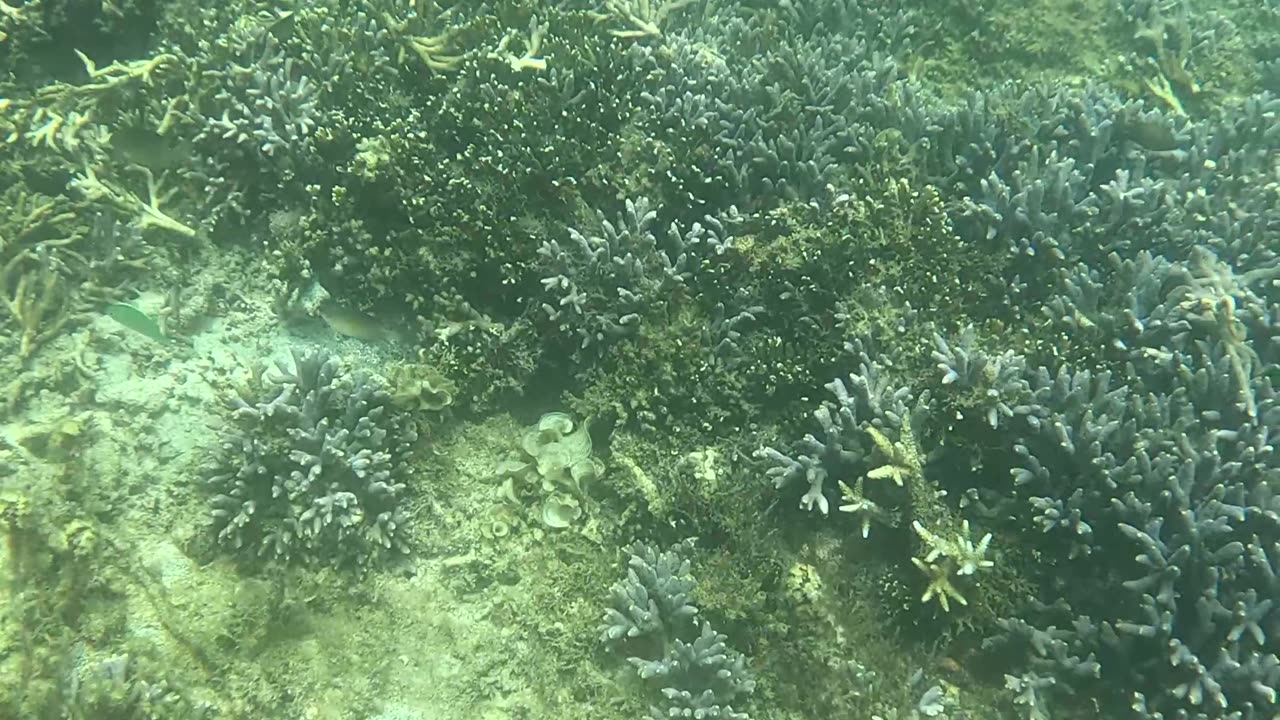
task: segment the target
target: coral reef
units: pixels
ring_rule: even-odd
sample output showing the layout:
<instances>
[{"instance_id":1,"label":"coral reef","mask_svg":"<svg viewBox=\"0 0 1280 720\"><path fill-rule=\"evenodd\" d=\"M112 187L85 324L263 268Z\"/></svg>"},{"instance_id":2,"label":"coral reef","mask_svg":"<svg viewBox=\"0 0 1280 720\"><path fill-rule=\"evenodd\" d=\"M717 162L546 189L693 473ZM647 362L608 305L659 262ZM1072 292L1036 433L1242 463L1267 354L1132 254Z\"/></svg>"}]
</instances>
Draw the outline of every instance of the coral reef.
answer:
<instances>
[{"instance_id":1,"label":"coral reef","mask_svg":"<svg viewBox=\"0 0 1280 720\"><path fill-rule=\"evenodd\" d=\"M550 298L541 307L558 331L576 337L581 349L591 348L636 333L644 317L664 313L668 297L689 281L696 270L707 268L705 258L721 257L732 242L720 221L708 216L685 232L675 222L668 228L665 241L660 243L653 227L658 215L645 198L636 202L628 199L618 223L611 222L601 213L598 218L600 236L586 235L570 227L568 248L563 248L556 240L549 240L538 250L551 274L540 281Z\"/></svg>"},{"instance_id":2,"label":"coral reef","mask_svg":"<svg viewBox=\"0 0 1280 720\"><path fill-rule=\"evenodd\" d=\"M916 429L928 420L931 407L928 392L914 399L909 387L892 387L883 369L864 355L861 374L850 374L848 381L837 379L826 385L837 401L821 405L812 413L822 430L822 436L807 435L799 442L799 452L793 457L767 446L759 449L755 455L771 463L766 473L779 490L800 479L809 485L800 502L801 509L829 514L828 479L842 483L844 503L837 508L858 517L860 537L869 540L873 525L884 527L887 534L908 524L914 532L914 555L910 559L927 581L919 600L923 603L936 602L946 614L952 612L952 601L962 606L970 604L955 582L995 565L986 556L993 535L987 533L976 543L970 539L970 523L941 500L946 494L925 469L931 458L921 448Z\"/></svg>"},{"instance_id":3,"label":"coral reef","mask_svg":"<svg viewBox=\"0 0 1280 720\"><path fill-rule=\"evenodd\" d=\"M1280 46L1276 2L1050 1L330 0L268 8L259 3L0 1L0 502L10 561L2 713L31 717L200 714L179 683L216 674L229 714L246 717L832 717L1096 716L1265 720L1277 716L1280 690ZM343 587L237 655L244 627L219 625L212 645L148 640L163 635L119 606L159 596L151 567L125 580L94 550L94 537L138 538L141 546L211 508L210 543L260 571L263 563L284 567L280 587ZM178 446L164 428L199 426L233 369L284 349L329 342L362 370L346 370L330 351L305 352L246 386L234 400L212 465L197 473L198 442ZM369 678L313 677L327 652L302 652L344 611L358 615ZM435 630L455 638L476 617L496 626L498 658L459 652L420 658L410 638ZM35 462L57 466L50 503L94 519L39 524L11 490L25 491ZM665 543L698 536L698 584L690 545L626 544L629 572L614 590L602 635L585 626L617 550L635 537ZM106 321L126 301L180 341L144 348ZM133 434L148 462L115 470L99 448ZM260 582L207 562L189 573L248 594ZM80 481L88 466L111 475L110 491L130 503L98 503ZM190 663L171 683L157 667L176 656Z\"/></svg>"},{"instance_id":4,"label":"coral reef","mask_svg":"<svg viewBox=\"0 0 1280 720\"><path fill-rule=\"evenodd\" d=\"M305 146L316 125L315 116L320 84L309 77L293 57L284 57L270 27L250 26L245 38L237 43L237 48L251 57L244 58L244 64L233 63L213 80L220 80L223 88L213 97L214 105L205 119L206 129L195 139L202 140L215 138L247 147L272 158L279 152L282 159L305 154Z\"/></svg>"},{"instance_id":5,"label":"coral reef","mask_svg":"<svg viewBox=\"0 0 1280 720\"><path fill-rule=\"evenodd\" d=\"M187 720L199 720L218 717L218 708L206 702L192 699L154 668L154 662L141 661L128 655L118 655L95 660L81 659L79 666L72 670L62 705L69 717L100 718L117 717L143 720L160 719Z\"/></svg>"}]
</instances>

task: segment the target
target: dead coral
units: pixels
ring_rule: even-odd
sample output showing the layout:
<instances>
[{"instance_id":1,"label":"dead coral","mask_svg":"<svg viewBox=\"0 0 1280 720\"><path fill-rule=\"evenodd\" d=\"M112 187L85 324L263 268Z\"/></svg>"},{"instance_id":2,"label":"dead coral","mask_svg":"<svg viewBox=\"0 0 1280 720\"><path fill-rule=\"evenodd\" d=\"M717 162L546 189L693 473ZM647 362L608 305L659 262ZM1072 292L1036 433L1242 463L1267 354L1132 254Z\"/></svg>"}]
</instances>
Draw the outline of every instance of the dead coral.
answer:
<instances>
[{"instance_id":1,"label":"dead coral","mask_svg":"<svg viewBox=\"0 0 1280 720\"><path fill-rule=\"evenodd\" d=\"M89 200L102 203L121 214L134 217L134 225L143 230L153 228L169 231L189 239L197 237L198 231L160 210L160 204L171 196L173 192L162 192L159 182L147 168L141 168L146 177L148 198L144 201L129 190L115 187L98 178L93 168L87 166L84 173L75 177L69 185Z\"/></svg>"},{"instance_id":2,"label":"dead coral","mask_svg":"<svg viewBox=\"0 0 1280 720\"><path fill-rule=\"evenodd\" d=\"M402 45L396 62L403 63L408 52L416 55L432 72L443 73L456 71L463 60L467 59L469 52L458 49L463 28L449 24L453 21L453 8L440 10L434 2L416 2L413 7L403 18L386 11L381 13L381 19L391 36L397 39Z\"/></svg>"},{"instance_id":3,"label":"dead coral","mask_svg":"<svg viewBox=\"0 0 1280 720\"><path fill-rule=\"evenodd\" d=\"M13 186L0 195L0 255L0 309L13 321L0 324L0 328L10 330L18 343L17 357L25 361L69 323L103 303L119 300L125 294L123 285L138 270L145 269L141 246L120 235L117 225L102 215L91 225L82 221L83 211L65 198L48 198Z\"/></svg>"},{"instance_id":4,"label":"dead coral","mask_svg":"<svg viewBox=\"0 0 1280 720\"><path fill-rule=\"evenodd\" d=\"M150 86L156 82L157 75L178 65L178 58L170 54L161 54L151 58L123 64L117 61L101 69L84 54L77 51L90 81L80 84L56 82L40 87L30 99L0 99L0 144L13 144L23 141L29 146L50 149L81 158L100 154L107 138L107 129L95 123L95 114L103 100L111 95L137 85Z\"/></svg>"},{"instance_id":5,"label":"dead coral","mask_svg":"<svg viewBox=\"0 0 1280 720\"><path fill-rule=\"evenodd\" d=\"M0 302L14 322L19 343L18 356L25 360L44 342L61 330L69 318L68 292L64 278L67 268L55 251L81 240L82 234L74 229L74 215L54 200L35 197L12 190L6 193L4 206L10 209L9 217L0 217Z\"/></svg>"},{"instance_id":6,"label":"dead coral","mask_svg":"<svg viewBox=\"0 0 1280 720\"><path fill-rule=\"evenodd\" d=\"M693 0L605 0L605 11L590 14L594 20L601 23L611 21L619 22L625 27L613 27L608 30L609 34L624 39L658 38L663 35L662 29L672 12L692 4Z\"/></svg>"},{"instance_id":7,"label":"dead coral","mask_svg":"<svg viewBox=\"0 0 1280 720\"><path fill-rule=\"evenodd\" d=\"M18 322L19 358L27 358L45 341L60 331L69 319L67 290L49 245L44 245L34 250L26 250L14 256L0 271L0 299L11 316Z\"/></svg>"},{"instance_id":8,"label":"dead coral","mask_svg":"<svg viewBox=\"0 0 1280 720\"><path fill-rule=\"evenodd\" d=\"M1187 116L1184 102L1198 96L1202 86L1193 76L1190 68L1192 52L1201 42L1193 33L1189 19L1189 12L1185 2L1154 2L1146 6L1144 15L1135 17L1137 24L1134 36L1145 48L1147 54L1136 61L1142 82L1152 94L1163 102L1178 116Z\"/></svg>"}]
</instances>

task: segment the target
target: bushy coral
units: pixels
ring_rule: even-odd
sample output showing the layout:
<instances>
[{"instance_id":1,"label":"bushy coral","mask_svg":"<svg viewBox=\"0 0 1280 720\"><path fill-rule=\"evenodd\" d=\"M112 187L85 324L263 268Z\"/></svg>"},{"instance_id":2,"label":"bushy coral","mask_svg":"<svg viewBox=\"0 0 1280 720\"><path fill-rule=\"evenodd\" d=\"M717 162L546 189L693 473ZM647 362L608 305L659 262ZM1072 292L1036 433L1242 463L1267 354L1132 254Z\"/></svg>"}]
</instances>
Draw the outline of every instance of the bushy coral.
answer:
<instances>
[{"instance_id":1,"label":"bushy coral","mask_svg":"<svg viewBox=\"0 0 1280 720\"><path fill-rule=\"evenodd\" d=\"M930 455L921 446L919 431L930 417L931 399L927 392L913 399L910 387L892 385L883 367L865 357L861 371L827 384L836 401L823 403L812 413L823 432L803 437L794 456L763 446L756 454L771 465L765 472L780 490L801 479L808 487L800 501L800 508L829 513L831 480L841 482L844 503L837 509L856 516L861 538L870 539L873 527L881 527L886 535L908 524L914 532L910 561L923 575L922 603L934 602L950 614L953 602L962 607L969 603L962 589L976 584L975 571L992 569L994 562L986 557L992 535L988 533L975 543L970 538L970 525L941 499L945 496L941 483L930 473ZM891 540L885 547L900 546Z\"/></svg>"},{"instance_id":2,"label":"bushy coral","mask_svg":"<svg viewBox=\"0 0 1280 720\"><path fill-rule=\"evenodd\" d=\"M230 399L237 430L222 442L222 450L208 473L213 532L219 545L244 559L320 564L364 570L381 561L407 553L403 500L412 476L410 457L417 434L410 419L395 406L383 380L367 373L345 371L338 359L320 351L294 354L293 369L279 363L278 373L263 379L262 387Z\"/></svg>"},{"instance_id":3,"label":"bushy coral","mask_svg":"<svg viewBox=\"0 0 1280 720\"><path fill-rule=\"evenodd\" d=\"M698 621L698 610L689 596L696 584L687 555L693 547L689 540L662 551L641 541L624 548L629 555L627 577L611 589L611 607L606 610L600 636L609 647L629 652L628 662L636 668L639 676L660 690L660 699L650 709L652 718L693 717L749 720L749 714L735 710L732 704L743 701L754 691L755 681L743 655L726 646L726 635L715 632L707 621Z\"/></svg>"},{"instance_id":4,"label":"bushy coral","mask_svg":"<svg viewBox=\"0 0 1280 720\"><path fill-rule=\"evenodd\" d=\"M278 39L282 34L277 25L264 22L234 26L226 41L226 50L231 57L227 67L207 70L205 79L219 89L212 94L200 120L203 125L196 140L203 142L222 142L252 155L261 154L283 163L297 162L311 152L310 137L316 127L317 107L323 81L308 75L322 69L286 55Z\"/></svg>"}]
</instances>

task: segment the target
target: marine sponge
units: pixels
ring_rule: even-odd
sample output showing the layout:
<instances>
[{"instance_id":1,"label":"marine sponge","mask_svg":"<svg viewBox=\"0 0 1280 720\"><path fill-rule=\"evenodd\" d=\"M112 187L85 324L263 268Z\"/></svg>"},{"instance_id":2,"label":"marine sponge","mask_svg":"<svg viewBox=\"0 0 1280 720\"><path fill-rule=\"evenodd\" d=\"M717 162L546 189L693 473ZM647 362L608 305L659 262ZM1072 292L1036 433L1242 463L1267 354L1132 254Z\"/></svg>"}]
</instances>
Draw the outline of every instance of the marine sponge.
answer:
<instances>
[{"instance_id":1,"label":"marine sponge","mask_svg":"<svg viewBox=\"0 0 1280 720\"><path fill-rule=\"evenodd\" d=\"M410 474L409 455L418 435L406 415L396 409L382 379L362 372L344 372L337 359L322 352L294 356L294 369L278 364L279 375L264 380L262 396L252 399L239 395L229 401L241 430L226 439L207 479L217 544L248 558L363 568L376 560L408 551L402 528L405 519L401 503Z\"/></svg>"}]
</instances>

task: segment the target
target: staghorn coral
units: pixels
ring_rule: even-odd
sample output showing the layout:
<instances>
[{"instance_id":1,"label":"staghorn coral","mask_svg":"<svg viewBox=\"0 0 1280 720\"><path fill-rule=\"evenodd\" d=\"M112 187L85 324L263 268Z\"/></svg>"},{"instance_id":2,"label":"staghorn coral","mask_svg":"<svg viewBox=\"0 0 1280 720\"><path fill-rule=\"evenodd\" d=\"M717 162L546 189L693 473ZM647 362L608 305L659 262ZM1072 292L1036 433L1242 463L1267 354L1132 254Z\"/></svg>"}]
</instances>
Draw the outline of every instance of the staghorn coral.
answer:
<instances>
[{"instance_id":1,"label":"staghorn coral","mask_svg":"<svg viewBox=\"0 0 1280 720\"><path fill-rule=\"evenodd\" d=\"M108 215L99 215L87 224L81 217L84 207L64 197L48 197L15 184L0 194L0 312L16 347L13 355L26 363L46 343L105 303L123 299L134 274L147 268L147 249L136 235L124 233Z\"/></svg>"},{"instance_id":2,"label":"staghorn coral","mask_svg":"<svg viewBox=\"0 0 1280 720\"><path fill-rule=\"evenodd\" d=\"M883 367L863 355L862 374L850 374L848 385L840 379L826 385L837 400L819 407L814 416L824 428L824 440L808 435L799 444L805 453L792 458L766 446L757 455L774 463L767 473L780 489L794 479L805 478L810 486L801 503L802 509L816 506L826 515L825 480L834 476L841 481L843 502L837 509L856 516L861 538L869 538L873 523L893 530L908 522L914 532L916 556L909 556L910 562L923 573L925 585L919 602L936 602L945 613L952 613L952 602L964 607L970 604L962 591L976 585L974 573L993 569L996 563L986 557L993 535L987 532L976 543L970 539L970 522L942 499L947 495L936 478L928 470L932 459L922 448L915 428L925 423L934 407L930 394L922 393L912 401L910 387L894 387L883 373Z\"/></svg>"},{"instance_id":3,"label":"staghorn coral","mask_svg":"<svg viewBox=\"0 0 1280 720\"><path fill-rule=\"evenodd\" d=\"M997 429L1002 418L1008 419L1014 415L1014 408L1025 398L1029 390L1023 376L1025 372L1025 360L1010 349L993 356L976 346L976 332L971 324L961 332L957 341L949 342L936 333L934 339L937 349L931 354L942 374L941 384L954 394L959 413L976 413L982 416L993 429Z\"/></svg>"},{"instance_id":4,"label":"staghorn coral","mask_svg":"<svg viewBox=\"0 0 1280 720\"><path fill-rule=\"evenodd\" d=\"M198 231L161 210L160 206L173 192L162 192L159 181L148 168L142 168L147 184L147 200L142 199L129 190L115 187L100 179L92 167L86 167L82 174L75 176L68 185L89 201L102 204L111 210L127 217L134 217L133 225L142 231L153 228L170 232L189 240L197 237Z\"/></svg>"},{"instance_id":5,"label":"staghorn coral","mask_svg":"<svg viewBox=\"0 0 1280 720\"><path fill-rule=\"evenodd\" d=\"M62 330L70 318L70 303L60 261L54 255L51 246L45 245L32 250L25 250L13 256L0 270L0 302L17 325L17 334L19 338L18 357L24 359L32 355L39 346Z\"/></svg>"},{"instance_id":6,"label":"staghorn coral","mask_svg":"<svg viewBox=\"0 0 1280 720\"><path fill-rule=\"evenodd\" d=\"M585 233L569 228L569 243L564 247L554 239L546 241L539 250L548 274L541 282L548 300L541 305L547 318L559 332L576 339L581 350L596 348L637 332L644 316L661 308L667 295L683 282L682 256L674 257L659 245L653 226L658 214L646 199L626 200L625 211L614 223L598 212L599 235Z\"/></svg>"}]
</instances>

